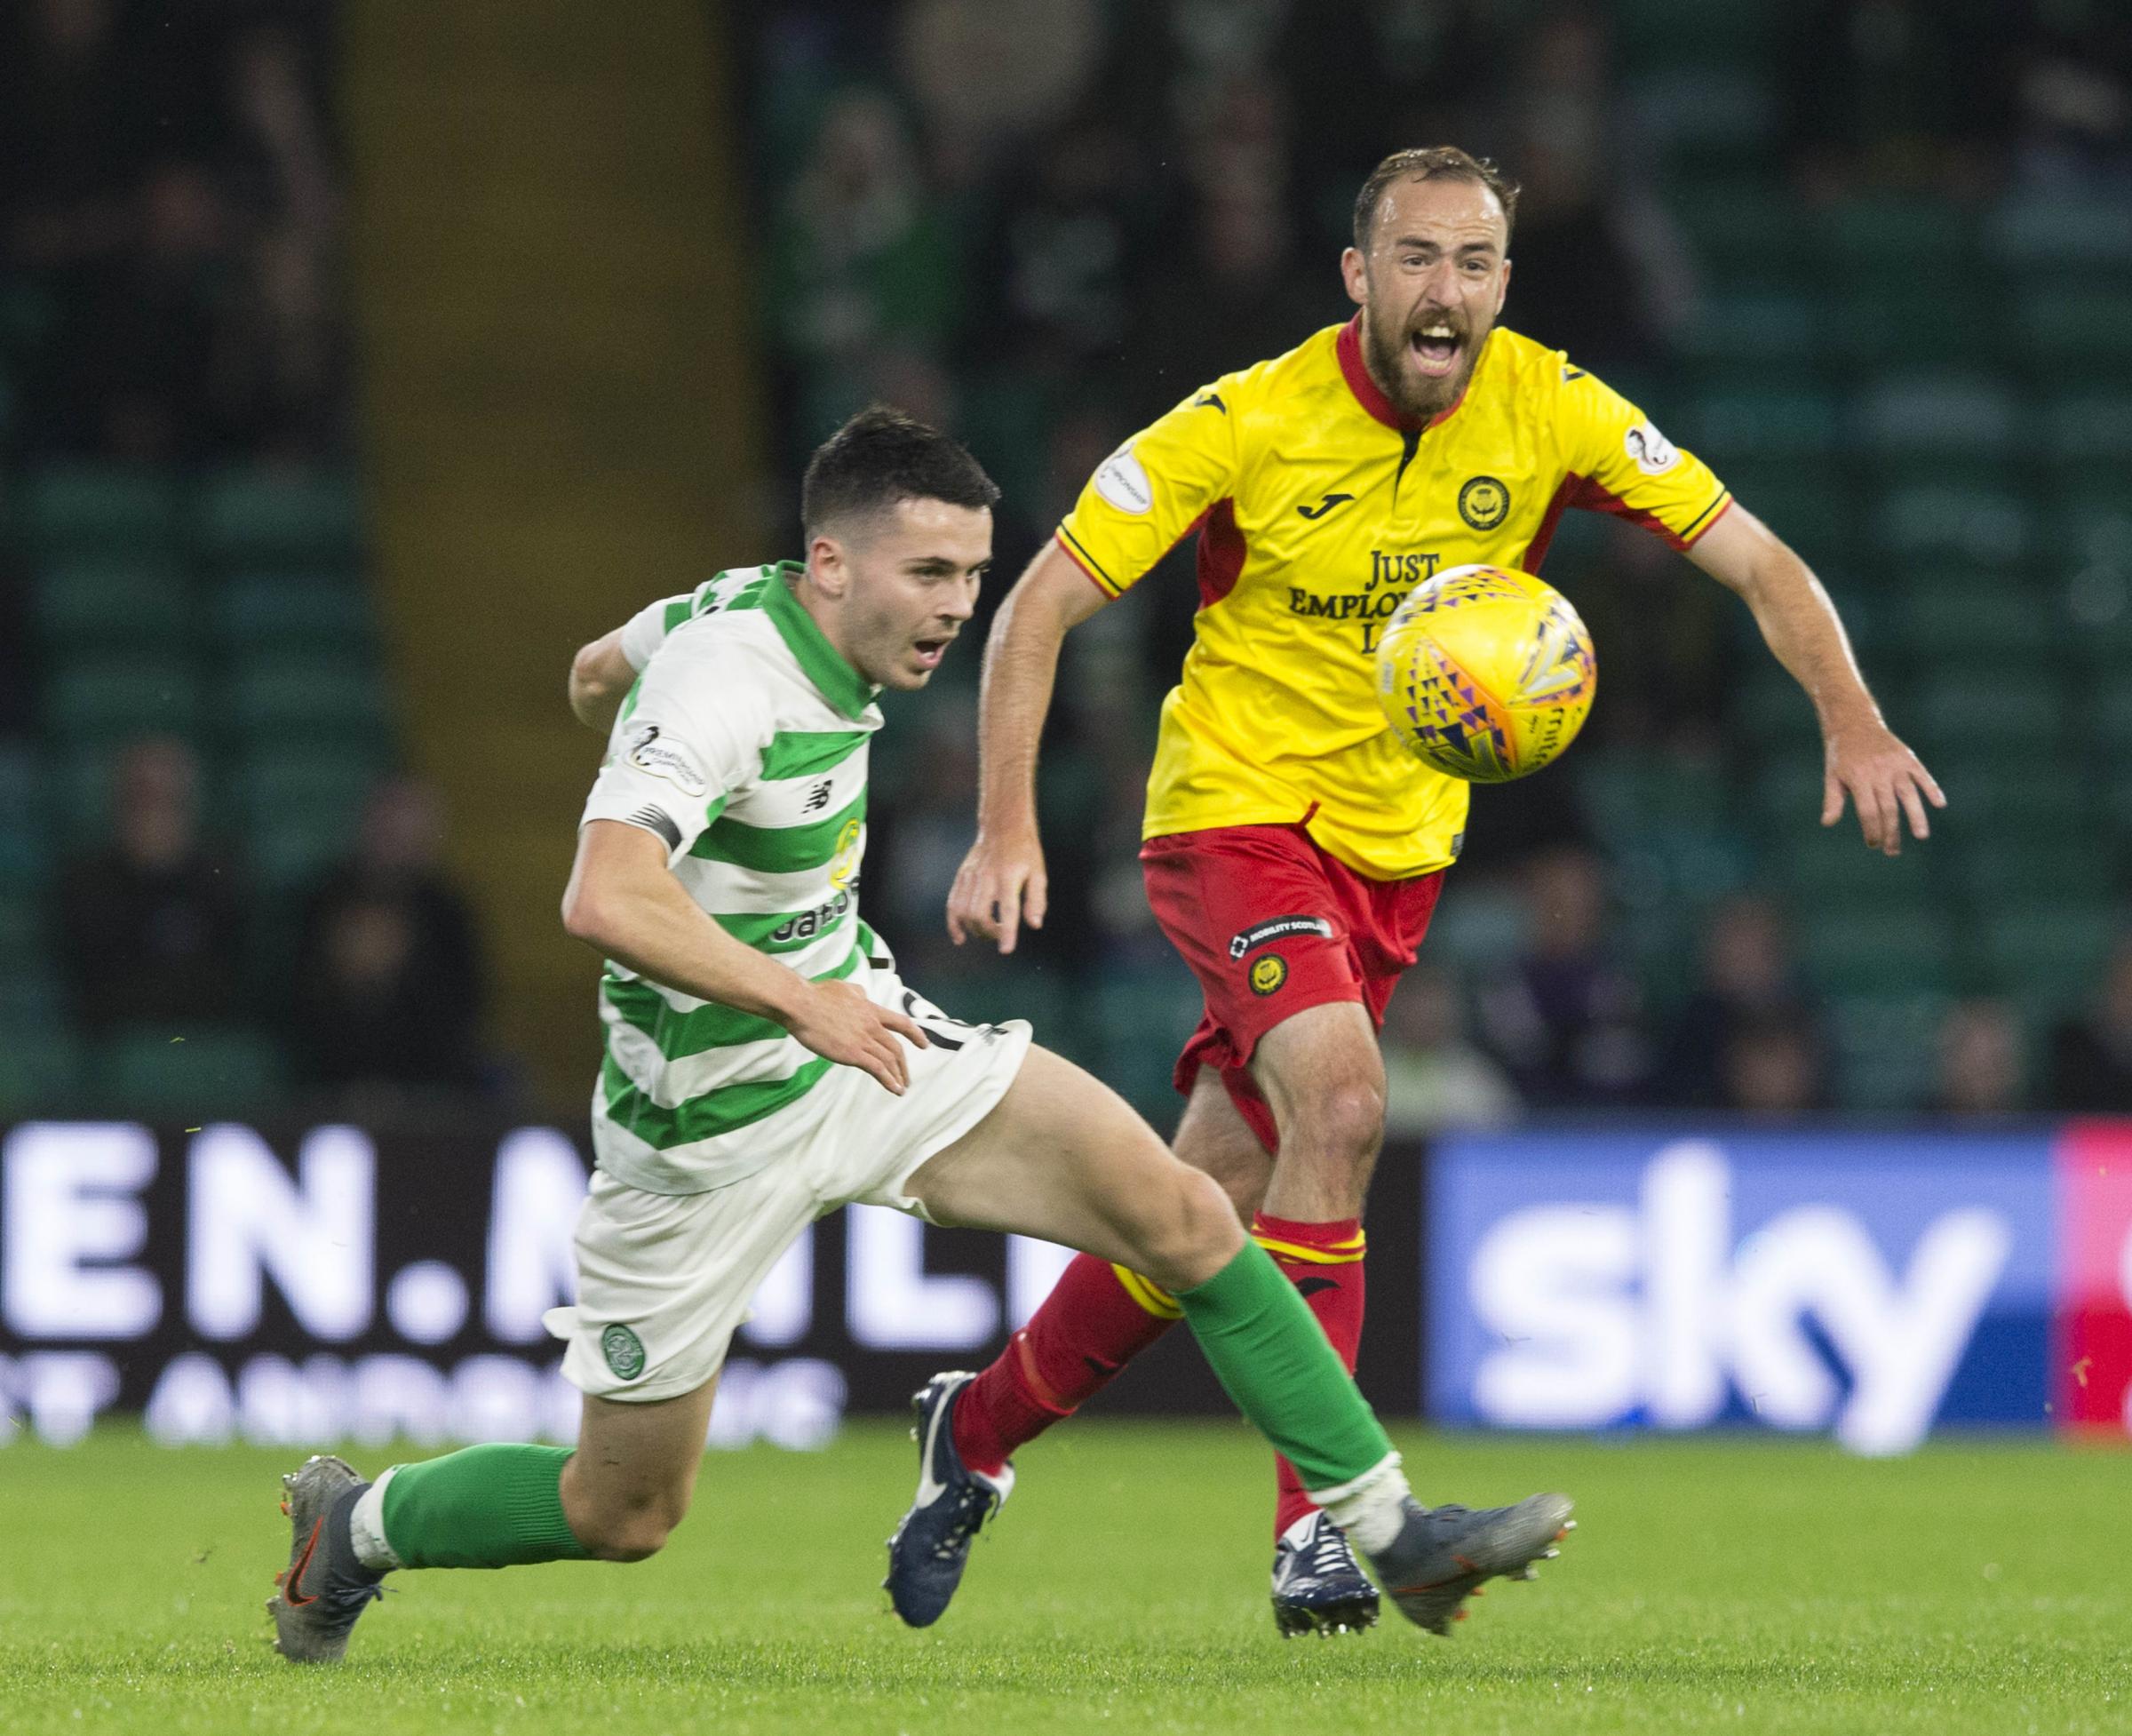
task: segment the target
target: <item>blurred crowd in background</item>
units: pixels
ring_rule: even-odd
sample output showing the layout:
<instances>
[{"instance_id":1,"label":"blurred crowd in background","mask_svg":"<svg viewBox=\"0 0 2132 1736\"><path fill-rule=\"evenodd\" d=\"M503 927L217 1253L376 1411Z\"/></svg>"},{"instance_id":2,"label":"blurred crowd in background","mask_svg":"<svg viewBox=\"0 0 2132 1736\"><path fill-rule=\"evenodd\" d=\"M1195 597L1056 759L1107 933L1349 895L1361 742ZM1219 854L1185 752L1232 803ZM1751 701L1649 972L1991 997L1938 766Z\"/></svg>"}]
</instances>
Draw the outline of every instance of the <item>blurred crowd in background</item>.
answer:
<instances>
[{"instance_id":1,"label":"blurred crowd in background","mask_svg":"<svg viewBox=\"0 0 2132 1736\"><path fill-rule=\"evenodd\" d=\"M1477 793L1468 848L1385 1031L1393 1127L1414 1132L1562 1109L1702 1109L1744 1112L2132 1111L2132 945L2123 927L2132 789L2104 753L2132 741L2132 706L2092 702L2086 657L2132 641L2132 17L2106 0L1631 0L1619 5L1428 0L927 0L881 6L768 0L728 10L744 141L774 463L788 502L810 446L861 404L884 399L959 434L1005 488L988 614L1109 451L1190 390L1348 316L1337 271L1356 186L1388 149L1449 140L1497 158L1523 185L1507 324L1571 352L1700 453L1824 573L1881 692L1956 800L1941 837L1889 865L1819 837L1810 719L1730 598L1636 529L1590 518L1566 527L1547 567L1594 627L1604 679L1585 739L1542 777ZM348 498L358 497L330 0L185 6L26 0L0 22L0 1108L153 1096L157 1046L221 1037L259 1088L371 1101L511 1095L514 1073L484 1042L479 924L438 865L443 816L398 766ZM893 700L878 753L864 902L915 980L963 1016L1024 1015L1168 1125L1167 1065L1197 1011L1190 981L1150 921L1134 853L1157 712L1192 633L1188 549L1071 636L1046 747L1041 791L1053 913L1010 961L949 944L942 909L973 828L979 625L927 694ZM175 582L227 641L118 642ZM304 664L306 712L279 711L251 654ZM1957 679L2011 696L2022 729L1961 699ZM110 697L156 685L200 699L163 714Z\"/></svg>"},{"instance_id":2,"label":"blurred crowd in background","mask_svg":"<svg viewBox=\"0 0 2132 1736\"><path fill-rule=\"evenodd\" d=\"M341 290L343 208L325 89L335 7L314 0L219 5L139 4L123 0L22 0L0 20L0 210L4 220L6 295L0 315L25 365L12 383L12 435L26 450L153 463L252 455L308 457L345 448L350 404Z\"/></svg>"},{"instance_id":3,"label":"blurred crowd in background","mask_svg":"<svg viewBox=\"0 0 2132 1736\"><path fill-rule=\"evenodd\" d=\"M179 4L123 0L25 0L0 18L0 1107L177 1106L181 1059L253 1105L286 1092L357 1108L505 1090L512 1071L482 1048L481 948L472 910L439 868L442 818L433 792L395 773L357 521L341 163L332 118L334 4L320 0ZM320 681L356 686L347 715L319 703Z\"/></svg>"},{"instance_id":4,"label":"blurred crowd in background","mask_svg":"<svg viewBox=\"0 0 2132 1736\"><path fill-rule=\"evenodd\" d=\"M1830 580L1897 723L1931 758L1941 743L1914 729L1935 671L1878 655L1898 583L1948 617L2041 562L2033 627L2049 630L2063 552L1934 532L1890 548L1883 516L1932 517L1898 490L1988 467L1936 427L1870 455L1877 496L1850 492L1850 454L1876 410L1851 394L1880 366L1897 402L1959 418L1979 357L2020 419L2036 412L2015 330L2056 270L2057 239L2021 256L2028 202L2109 237L2065 279L2127 332L2067 370L2121 389L2103 412L2132 448L2132 18L2082 0L1826 0L1803 5L1428 0L932 0L866 10L795 0L756 8L743 71L784 476L852 409L884 398L959 432L1003 484L992 608L1104 457L1134 430L1222 372L1279 353L1351 313L1337 273L1356 185L1389 148L1450 140L1497 159L1522 183L1507 325L1567 350L1708 458ZM1395 1123L1412 1127L1568 1107L1719 1108L1773 1116L1855 1109L1969 1113L2132 1106L2132 956L2116 940L2129 865L2117 838L2048 945L2048 980L1968 945L1969 859L1996 849L2002 832L1974 833L1905 859L1824 868L1810 711L1758 644L1739 604L1634 527L1571 514L1547 568L1595 629L1603 696L1576 751L1531 784L1483 790L1421 966L1394 999L1387 1036ZM1176 1030L1191 990L1150 922L1134 855L1157 706L1190 640L1189 546L1071 637L1045 749L1042 794L1054 913L1009 968L959 955L941 936L941 904L972 830L975 655L895 712L877 758L880 804L867 896L919 978L990 1010L1022 1002L1088 1016L1083 1055L1157 1104L1166 1058L1146 1033ZM2013 772L1970 755L1949 786L1972 813L1993 809ZM2132 517L2086 582L2123 609ZM1999 338L1965 348L1963 287L1938 274L1966 274ZM2067 677L2047 656L2009 674L2048 689ZM1815 946L1833 900L1861 920Z\"/></svg>"}]
</instances>

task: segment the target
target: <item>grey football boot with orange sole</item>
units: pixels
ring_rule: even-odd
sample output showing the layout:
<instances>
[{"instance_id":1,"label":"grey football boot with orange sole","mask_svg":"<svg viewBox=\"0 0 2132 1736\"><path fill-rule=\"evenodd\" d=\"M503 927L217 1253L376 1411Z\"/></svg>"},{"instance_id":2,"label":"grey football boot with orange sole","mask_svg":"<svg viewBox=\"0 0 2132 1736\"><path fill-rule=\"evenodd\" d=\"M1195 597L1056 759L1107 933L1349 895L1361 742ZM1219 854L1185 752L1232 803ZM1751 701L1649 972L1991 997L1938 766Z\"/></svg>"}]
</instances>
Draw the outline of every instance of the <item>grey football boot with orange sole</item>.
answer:
<instances>
[{"instance_id":1,"label":"grey football boot with orange sole","mask_svg":"<svg viewBox=\"0 0 2132 1736\"><path fill-rule=\"evenodd\" d=\"M369 1604L382 1597L381 1574L364 1567L354 1554L349 1519L359 1495L370 1485L338 1457L317 1454L283 1479L282 1509L292 1522L292 1546L289 1566L276 1577L277 1589L265 1605L276 1624L275 1649L293 1662L334 1662L343 1658L352 1628Z\"/></svg>"},{"instance_id":2,"label":"grey football boot with orange sole","mask_svg":"<svg viewBox=\"0 0 2132 1736\"><path fill-rule=\"evenodd\" d=\"M1383 1590L1408 1619L1430 1632L1447 1636L1452 1621L1465 1619L1464 1600L1492 1577L1534 1580L1538 1562L1560 1554L1555 1546L1574 1528L1573 1503L1563 1494L1537 1494L1509 1507L1475 1510L1451 1504L1428 1510L1410 1502L1406 1524L1390 1546L1369 1558Z\"/></svg>"}]
</instances>

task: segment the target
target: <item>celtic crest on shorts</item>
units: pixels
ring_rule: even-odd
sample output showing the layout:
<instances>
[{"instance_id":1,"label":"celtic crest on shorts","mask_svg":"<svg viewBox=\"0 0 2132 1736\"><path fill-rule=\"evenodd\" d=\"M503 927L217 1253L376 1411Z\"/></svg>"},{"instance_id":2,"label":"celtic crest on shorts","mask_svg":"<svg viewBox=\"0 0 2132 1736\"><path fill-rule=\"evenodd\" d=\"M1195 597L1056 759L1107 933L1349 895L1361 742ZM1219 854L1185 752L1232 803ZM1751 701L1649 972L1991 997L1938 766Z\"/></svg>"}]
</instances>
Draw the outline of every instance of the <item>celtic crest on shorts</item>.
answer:
<instances>
[{"instance_id":1,"label":"celtic crest on shorts","mask_svg":"<svg viewBox=\"0 0 2132 1736\"><path fill-rule=\"evenodd\" d=\"M617 1378L625 1382L634 1380L643 1372L647 1359L642 1342L630 1326L613 1323L605 1328L601 1336L601 1348L607 1365Z\"/></svg>"}]
</instances>

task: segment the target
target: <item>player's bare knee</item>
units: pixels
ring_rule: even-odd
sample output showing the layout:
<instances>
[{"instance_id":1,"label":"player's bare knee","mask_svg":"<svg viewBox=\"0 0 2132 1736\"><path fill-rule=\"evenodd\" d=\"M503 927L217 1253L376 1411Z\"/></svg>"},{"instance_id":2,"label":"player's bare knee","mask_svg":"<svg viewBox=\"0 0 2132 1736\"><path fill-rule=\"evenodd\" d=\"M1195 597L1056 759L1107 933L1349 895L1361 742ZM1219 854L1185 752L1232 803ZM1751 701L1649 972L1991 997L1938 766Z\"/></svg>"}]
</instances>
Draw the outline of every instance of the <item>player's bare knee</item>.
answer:
<instances>
[{"instance_id":1,"label":"player's bare knee","mask_svg":"<svg viewBox=\"0 0 2132 1736\"><path fill-rule=\"evenodd\" d=\"M1212 1177L1221 1190L1238 1222L1247 1224L1263 1202L1270 1173L1270 1164L1252 1169L1232 1168Z\"/></svg>"},{"instance_id":2,"label":"player's bare knee","mask_svg":"<svg viewBox=\"0 0 2132 1736\"><path fill-rule=\"evenodd\" d=\"M1135 1230L1140 1246L1134 1268L1166 1288L1187 1290L1206 1281L1223 1267L1243 1245L1243 1230L1233 1202L1218 1183L1204 1173L1181 1164L1173 1167L1171 1187L1158 1206L1148 1211Z\"/></svg>"},{"instance_id":3,"label":"player's bare knee","mask_svg":"<svg viewBox=\"0 0 2132 1736\"><path fill-rule=\"evenodd\" d=\"M1293 1130L1283 1129L1284 1152L1293 1144L1310 1149L1325 1161L1364 1169L1372 1163L1382 1141L1386 1100L1381 1082L1355 1079L1332 1084L1311 1093L1298 1107Z\"/></svg>"}]
</instances>

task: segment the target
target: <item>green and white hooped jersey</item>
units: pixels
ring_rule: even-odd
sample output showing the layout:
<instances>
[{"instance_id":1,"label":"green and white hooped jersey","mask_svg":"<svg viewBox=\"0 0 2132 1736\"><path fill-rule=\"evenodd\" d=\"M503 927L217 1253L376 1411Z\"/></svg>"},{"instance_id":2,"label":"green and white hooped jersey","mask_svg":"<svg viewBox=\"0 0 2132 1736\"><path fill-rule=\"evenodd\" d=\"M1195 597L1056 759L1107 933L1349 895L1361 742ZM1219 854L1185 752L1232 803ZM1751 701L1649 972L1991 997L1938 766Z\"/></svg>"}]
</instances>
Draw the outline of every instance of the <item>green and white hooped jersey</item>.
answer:
<instances>
[{"instance_id":1,"label":"green and white hooped jersey","mask_svg":"<svg viewBox=\"0 0 2132 1736\"><path fill-rule=\"evenodd\" d=\"M648 828L667 844L670 867L691 898L729 934L811 979L849 978L863 986L887 950L858 918L856 890L865 835L868 738L882 724L871 686L833 649L788 586L800 569L789 564L724 571L688 595L654 603L624 627L621 647L640 676L617 721L583 820L611 819ZM597 1163L621 1182L651 1191L680 1195L722 1186L761 1167L766 1143L748 1130L802 1100L831 1068L775 1023L669 990L609 960L601 987L607 1054L592 1113Z\"/></svg>"}]
</instances>

